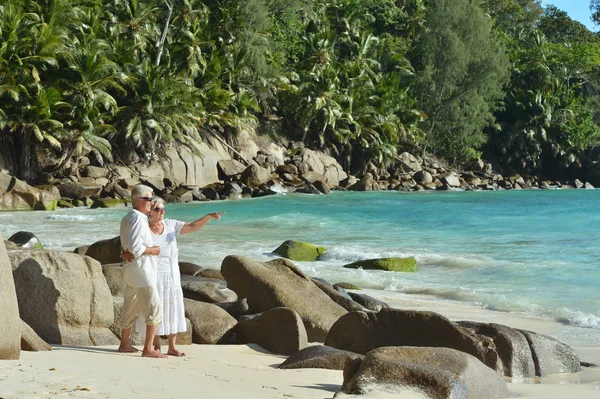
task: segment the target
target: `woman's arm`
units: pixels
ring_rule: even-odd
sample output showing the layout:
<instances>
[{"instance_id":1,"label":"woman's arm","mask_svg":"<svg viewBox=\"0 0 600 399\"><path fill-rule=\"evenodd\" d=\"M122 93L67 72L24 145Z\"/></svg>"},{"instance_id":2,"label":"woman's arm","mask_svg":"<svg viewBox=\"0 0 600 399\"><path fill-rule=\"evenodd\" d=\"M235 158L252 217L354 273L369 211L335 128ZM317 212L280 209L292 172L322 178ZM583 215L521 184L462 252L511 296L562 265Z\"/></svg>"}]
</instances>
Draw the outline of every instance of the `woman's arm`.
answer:
<instances>
[{"instance_id":1,"label":"woman's arm","mask_svg":"<svg viewBox=\"0 0 600 399\"><path fill-rule=\"evenodd\" d=\"M180 234L185 234L189 233L194 232L202 228L210 219L214 219L219 220L222 214L225 214L225 212L216 212L207 214L201 218L191 223L187 223L181 228Z\"/></svg>"}]
</instances>

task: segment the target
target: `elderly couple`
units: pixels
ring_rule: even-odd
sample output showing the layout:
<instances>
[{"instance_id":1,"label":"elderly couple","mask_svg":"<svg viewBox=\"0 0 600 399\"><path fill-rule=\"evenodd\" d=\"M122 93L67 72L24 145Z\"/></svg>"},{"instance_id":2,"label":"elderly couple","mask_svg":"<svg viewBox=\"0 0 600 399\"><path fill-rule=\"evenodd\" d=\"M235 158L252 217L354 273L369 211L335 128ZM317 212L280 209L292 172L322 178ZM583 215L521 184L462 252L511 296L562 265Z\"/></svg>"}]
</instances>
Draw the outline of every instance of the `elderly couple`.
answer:
<instances>
[{"instance_id":1,"label":"elderly couple","mask_svg":"<svg viewBox=\"0 0 600 399\"><path fill-rule=\"evenodd\" d=\"M160 349L159 335L168 335L168 355L181 356L186 355L175 348L176 333L186 331L183 301L178 262L178 250L175 235L185 234L200 230L211 218L219 220L223 212L210 213L191 223L164 218L165 210L165 203L160 197L153 197L153 192L150 187L140 184L134 187L131 194L133 208L122 220L120 226L120 236L123 261L124 279L126 284L121 318L122 336L118 352L140 352L130 344L130 333L139 315L145 322L145 327L138 325L138 331L146 336L142 356L154 358L165 358Z\"/></svg>"}]
</instances>

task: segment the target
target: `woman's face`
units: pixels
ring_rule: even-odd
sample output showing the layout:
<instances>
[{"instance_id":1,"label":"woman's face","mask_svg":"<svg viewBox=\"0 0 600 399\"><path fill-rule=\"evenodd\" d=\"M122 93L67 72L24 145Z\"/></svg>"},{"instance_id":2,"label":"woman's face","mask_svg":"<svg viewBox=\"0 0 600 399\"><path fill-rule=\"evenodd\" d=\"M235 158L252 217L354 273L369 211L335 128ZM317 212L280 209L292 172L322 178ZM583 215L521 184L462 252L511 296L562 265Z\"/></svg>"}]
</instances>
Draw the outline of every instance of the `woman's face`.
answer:
<instances>
[{"instance_id":1,"label":"woman's face","mask_svg":"<svg viewBox=\"0 0 600 399\"><path fill-rule=\"evenodd\" d=\"M156 207L151 210L150 217L150 221L154 223L164 219L165 211L165 209L164 204L157 204Z\"/></svg>"}]
</instances>

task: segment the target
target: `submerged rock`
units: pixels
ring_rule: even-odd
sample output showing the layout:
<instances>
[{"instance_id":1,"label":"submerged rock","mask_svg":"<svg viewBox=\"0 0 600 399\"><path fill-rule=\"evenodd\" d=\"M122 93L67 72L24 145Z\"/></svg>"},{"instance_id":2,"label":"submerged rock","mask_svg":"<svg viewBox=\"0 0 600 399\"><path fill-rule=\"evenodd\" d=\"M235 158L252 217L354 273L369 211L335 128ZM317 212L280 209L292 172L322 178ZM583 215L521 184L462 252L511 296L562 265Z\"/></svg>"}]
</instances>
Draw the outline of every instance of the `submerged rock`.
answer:
<instances>
[{"instance_id":1,"label":"submerged rock","mask_svg":"<svg viewBox=\"0 0 600 399\"><path fill-rule=\"evenodd\" d=\"M285 258L296 261L316 261L326 250L326 248L303 242L291 240L287 240L276 249L273 252Z\"/></svg>"},{"instance_id":2,"label":"submerged rock","mask_svg":"<svg viewBox=\"0 0 600 399\"><path fill-rule=\"evenodd\" d=\"M366 269L405 272L416 272L418 268L416 259L412 257L407 258L386 258L362 260L344 265L343 268L352 268L356 269L361 268Z\"/></svg>"}]
</instances>

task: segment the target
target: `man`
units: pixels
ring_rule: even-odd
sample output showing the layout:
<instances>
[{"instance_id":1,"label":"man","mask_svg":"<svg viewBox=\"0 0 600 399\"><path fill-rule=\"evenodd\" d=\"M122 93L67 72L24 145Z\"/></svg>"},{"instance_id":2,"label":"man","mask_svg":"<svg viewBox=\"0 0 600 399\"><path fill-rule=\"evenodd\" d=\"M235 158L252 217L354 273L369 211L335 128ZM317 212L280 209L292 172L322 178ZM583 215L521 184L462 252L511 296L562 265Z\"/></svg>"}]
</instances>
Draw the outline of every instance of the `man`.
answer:
<instances>
[{"instance_id":1,"label":"man","mask_svg":"<svg viewBox=\"0 0 600 399\"><path fill-rule=\"evenodd\" d=\"M157 256L160 252L160 246L153 246L153 241L147 218L151 211L153 190L149 187L138 183L133 189L131 193L133 209L124 216L120 225L120 239L122 249L130 251L135 257L131 262L123 262L124 279L126 284L121 318L122 336L118 352L138 352L139 350L132 346L129 341L131 330L135 323L138 313L141 313L146 323L146 334L144 346L142 353L142 357L163 358L167 357L153 348L153 341L159 324L161 320L161 302L157 289Z\"/></svg>"}]
</instances>

